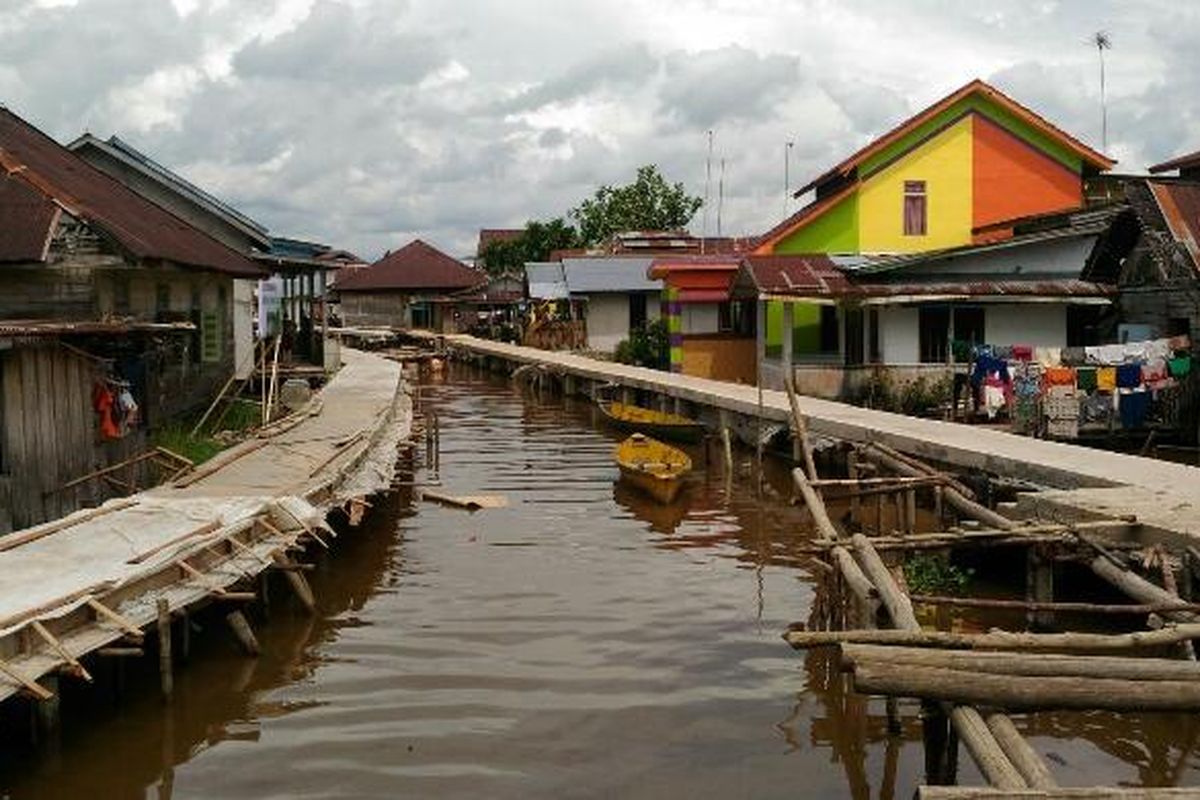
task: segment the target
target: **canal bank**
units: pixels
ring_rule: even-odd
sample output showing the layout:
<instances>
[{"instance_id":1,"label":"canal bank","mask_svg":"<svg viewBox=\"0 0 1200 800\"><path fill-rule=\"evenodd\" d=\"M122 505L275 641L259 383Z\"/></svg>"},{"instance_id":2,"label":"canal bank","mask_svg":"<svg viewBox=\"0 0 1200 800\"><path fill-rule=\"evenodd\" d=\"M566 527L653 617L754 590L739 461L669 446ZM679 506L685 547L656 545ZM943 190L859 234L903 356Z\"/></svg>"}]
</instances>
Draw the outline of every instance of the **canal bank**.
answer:
<instances>
[{"instance_id":1,"label":"canal bank","mask_svg":"<svg viewBox=\"0 0 1200 800\"><path fill-rule=\"evenodd\" d=\"M501 376L456 369L421 386L420 407L440 424L439 457L418 450L416 482L452 494L502 494L508 506L472 513L416 500L408 485L374 504L358 534L341 542L332 558L317 555L310 577L318 606L313 618L277 610L259 631L263 654L257 661L239 656L224 636L205 637L168 705L160 703L154 670L130 678L124 696L65 726L61 750L0 768L0 788L16 797L143 796L147 793L183 797L338 796L532 797L801 796L837 798L910 797L924 773L918 703L901 701L901 733L888 734L884 700L854 693L829 652L813 651L798 657L779 640L779 631L812 611L822 574L808 552L814 537L805 510L792 505L788 464L767 458L761 496L753 478L753 459L743 450L729 481L719 461L692 450L697 469L677 507L652 506L617 482L610 450L620 435L601 426L590 404L570 398L521 396ZM1064 784L1196 785L1195 715L1056 712L1014 715L1014 721ZM938 624L980 631L1004 620L991 612L945 611ZM967 759L961 760L961 783L983 782Z\"/></svg>"}]
</instances>

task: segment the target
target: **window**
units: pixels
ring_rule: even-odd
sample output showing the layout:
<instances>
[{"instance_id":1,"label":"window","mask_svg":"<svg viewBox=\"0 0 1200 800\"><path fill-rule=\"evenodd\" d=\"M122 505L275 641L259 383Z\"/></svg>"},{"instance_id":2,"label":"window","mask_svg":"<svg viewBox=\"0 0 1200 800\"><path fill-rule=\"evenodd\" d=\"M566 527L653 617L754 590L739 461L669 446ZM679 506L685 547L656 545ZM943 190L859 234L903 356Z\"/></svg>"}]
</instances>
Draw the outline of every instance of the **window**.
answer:
<instances>
[{"instance_id":1,"label":"window","mask_svg":"<svg viewBox=\"0 0 1200 800\"><path fill-rule=\"evenodd\" d=\"M882 362L882 354L880 340L880 326L879 313L878 309L873 308L868 311L868 348L870 363L877 364Z\"/></svg>"},{"instance_id":2,"label":"window","mask_svg":"<svg viewBox=\"0 0 1200 800\"><path fill-rule=\"evenodd\" d=\"M822 305L820 313L820 353L837 353L839 349L838 313L835 306L827 305Z\"/></svg>"},{"instance_id":3,"label":"window","mask_svg":"<svg viewBox=\"0 0 1200 800\"><path fill-rule=\"evenodd\" d=\"M903 231L905 236L922 236L927 234L926 181L904 181L903 211Z\"/></svg>"},{"instance_id":4,"label":"window","mask_svg":"<svg viewBox=\"0 0 1200 800\"><path fill-rule=\"evenodd\" d=\"M645 329L648 320L647 305L647 296L643 293L635 293L629 295L629 329L634 330Z\"/></svg>"},{"instance_id":5,"label":"window","mask_svg":"<svg viewBox=\"0 0 1200 800\"><path fill-rule=\"evenodd\" d=\"M845 340L845 364L851 366L863 364L865 355L864 328L864 311L860 308L847 308L844 314Z\"/></svg>"},{"instance_id":6,"label":"window","mask_svg":"<svg viewBox=\"0 0 1200 800\"><path fill-rule=\"evenodd\" d=\"M732 303L727 302L718 304L718 332L727 333L733 331L734 325L734 308Z\"/></svg>"},{"instance_id":7,"label":"window","mask_svg":"<svg viewBox=\"0 0 1200 800\"><path fill-rule=\"evenodd\" d=\"M979 345L985 342L984 326L985 320L984 309L977 307L954 308L953 327L955 340L970 345Z\"/></svg>"},{"instance_id":8,"label":"window","mask_svg":"<svg viewBox=\"0 0 1200 800\"><path fill-rule=\"evenodd\" d=\"M948 362L949 345L950 309L946 307L921 307L919 311L919 357L921 363L944 363Z\"/></svg>"}]
</instances>

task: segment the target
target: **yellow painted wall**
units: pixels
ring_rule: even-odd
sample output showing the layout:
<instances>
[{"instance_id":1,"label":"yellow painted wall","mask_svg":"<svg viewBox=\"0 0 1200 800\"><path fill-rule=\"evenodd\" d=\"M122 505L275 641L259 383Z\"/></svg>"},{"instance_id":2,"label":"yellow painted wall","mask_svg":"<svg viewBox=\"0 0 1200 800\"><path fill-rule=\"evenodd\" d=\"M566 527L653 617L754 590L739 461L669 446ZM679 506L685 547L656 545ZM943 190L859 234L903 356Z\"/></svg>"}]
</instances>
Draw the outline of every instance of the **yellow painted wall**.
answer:
<instances>
[{"instance_id":1,"label":"yellow painted wall","mask_svg":"<svg viewBox=\"0 0 1200 800\"><path fill-rule=\"evenodd\" d=\"M862 252L914 252L968 244L972 241L972 118L966 117L886 168L866 179L859 190L859 247ZM926 182L927 232L925 236L904 236L903 231L903 198L904 181L921 180Z\"/></svg>"}]
</instances>

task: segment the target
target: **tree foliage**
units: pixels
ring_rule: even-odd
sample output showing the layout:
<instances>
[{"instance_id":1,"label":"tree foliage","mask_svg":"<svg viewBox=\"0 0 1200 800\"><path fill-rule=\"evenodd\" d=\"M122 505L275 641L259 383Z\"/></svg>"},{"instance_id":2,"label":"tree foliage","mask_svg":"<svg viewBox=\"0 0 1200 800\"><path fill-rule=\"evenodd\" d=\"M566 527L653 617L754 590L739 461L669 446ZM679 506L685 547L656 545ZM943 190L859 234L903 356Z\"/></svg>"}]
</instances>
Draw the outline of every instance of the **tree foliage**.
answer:
<instances>
[{"instance_id":1,"label":"tree foliage","mask_svg":"<svg viewBox=\"0 0 1200 800\"><path fill-rule=\"evenodd\" d=\"M591 246L605 243L616 233L640 230L673 230L685 227L703 203L702 198L688 195L682 183L669 184L655 165L647 165L639 168L635 182L622 186L602 185L592 197L583 201L569 212L569 216L579 225L579 237L584 245Z\"/></svg>"},{"instance_id":2,"label":"tree foliage","mask_svg":"<svg viewBox=\"0 0 1200 800\"><path fill-rule=\"evenodd\" d=\"M552 251L571 248L578 246L578 235L576 229L560 217L545 222L530 220L526 225L521 235L509 240L498 240L490 242L480 254L485 270L492 275L499 275L509 272L522 273L526 262L547 261Z\"/></svg>"}]
</instances>

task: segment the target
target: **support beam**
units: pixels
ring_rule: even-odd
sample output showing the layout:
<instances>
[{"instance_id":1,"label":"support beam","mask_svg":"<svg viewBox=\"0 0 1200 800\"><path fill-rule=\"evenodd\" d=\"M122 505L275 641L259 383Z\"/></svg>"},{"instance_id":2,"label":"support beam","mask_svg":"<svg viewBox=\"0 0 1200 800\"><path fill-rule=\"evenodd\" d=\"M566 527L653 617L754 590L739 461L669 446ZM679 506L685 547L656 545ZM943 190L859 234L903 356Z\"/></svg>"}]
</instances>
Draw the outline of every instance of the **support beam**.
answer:
<instances>
[{"instance_id":1,"label":"support beam","mask_svg":"<svg viewBox=\"0 0 1200 800\"><path fill-rule=\"evenodd\" d=\"M169 699L173 693L172 631L170 610L168 600L163 597L158 597L156 603L156 623L159 647L159 661L160 685L164 698Z\"/></svg>"},{"instance_id":2,"label":"support beam","mask_svg":"<svg viewBox=\"0 0 1200 800\"><path fill-rule=\"evenodd\" d=\"M1008 716L998 713L992 713L985 720L990 731L1008 759L1016 768L1030 788L1043 789L1055 789L1058 785L1042 760L1016 728Z\"/></svg>"},{"instance_id":3,"label":"support beam","mask_svg":"<svg viewBox=\"0 0 1200 800\"><path fill-rule=\"evenodd\" d=\"M260 652L260 647L251 627L241 611L232 611L226 617L226 621L239 645L245 654L251 656L257 656Z\"/></svg>"}]
</instances>

